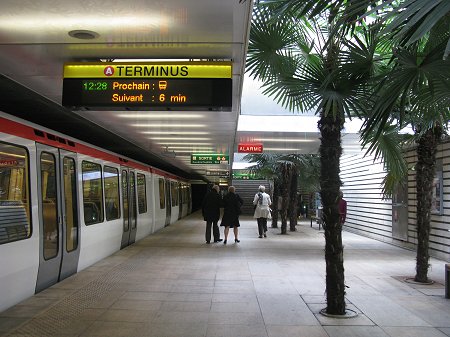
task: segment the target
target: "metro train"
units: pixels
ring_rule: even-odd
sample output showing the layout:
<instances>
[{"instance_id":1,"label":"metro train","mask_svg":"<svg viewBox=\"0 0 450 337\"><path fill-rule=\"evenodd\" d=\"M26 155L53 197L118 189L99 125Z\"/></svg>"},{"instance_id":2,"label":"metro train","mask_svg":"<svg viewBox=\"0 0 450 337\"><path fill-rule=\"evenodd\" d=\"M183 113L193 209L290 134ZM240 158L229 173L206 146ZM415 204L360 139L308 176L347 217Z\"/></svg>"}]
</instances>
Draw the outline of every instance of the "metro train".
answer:
<instances>
[{"instance_id":1,"label":"metro train","mask_svg":"<svg viewBox=\"0 0 450 337\"><path fill-rule=\"evenodd\" d=\"M88 267L96 262L186 216L192 212L192 196L190 183L180 177L122 156L0 112L0 312L5 309Z\"/></svg>"}]
</instances>

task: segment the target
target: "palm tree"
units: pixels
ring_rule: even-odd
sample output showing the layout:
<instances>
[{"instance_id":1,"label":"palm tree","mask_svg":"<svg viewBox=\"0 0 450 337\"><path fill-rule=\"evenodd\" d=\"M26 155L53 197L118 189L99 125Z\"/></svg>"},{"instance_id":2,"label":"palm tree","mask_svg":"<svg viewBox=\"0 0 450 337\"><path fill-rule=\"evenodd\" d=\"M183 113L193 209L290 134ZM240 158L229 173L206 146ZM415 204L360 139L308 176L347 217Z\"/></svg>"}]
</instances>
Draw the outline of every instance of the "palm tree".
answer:
<instances>
[{"instance_id":1,"label":"palm tree","mask_svg":"<svg viewBox=\"0 0 450 337\"><path fill-rule=\"evenodd\" d=\"M450 6L448 2L432 1L427 8L440 18L433 23L433 28L425 35L423 28L423 23L416 23L416 30L411 30L407 25L399 23L396 17L389 27L394 37L399 39L394 48L390 71L385 74L375 90L377 96L372 115L367 121L363 136L367 140L375 134L374 140L378 137L387 124L397 123L399 128L408 124L412 126L415 133L414 138L417 144L417 152L418 160L416 168L417 220L417 248L415 281L424 283L429 282L428 278L429 258L428 248L430 228L432 191L435 171L437 146L445 130L445 126L450 119L450 60L445 59L448 53L450 34L448 30L450 23ZM430 18L420 8L416 8L416 12L409 11L399 14L399 17L406 17L410 20L414 20L414 16L421 12L423 21L431 25ZM421 1L411 0L409 5L416 5ZM434 11L447 9L447 15Z\"/></svg>"},{"instance_id":2,"label":"palm tree","mask_svg":"<svg viewBox=\"0 0 450 337\"><path fill-rule=\"evenodd\" d=\"M273 202L272 208L273 212L272 221L272 228L277 228L278 214L278 197L282 197L282 207L280 211L282 223L281 228L281 234L287 234L287 221L289 218L290 226L290 231L295 231L297 223L297 188L299 177L301 172L300 184L304 185L306 190L317 191L317 182L318 180L317 171L320 166L317 155L291 154L248 154L242 159L256 164L248 169L253 173L274 181Z\"/></svg>"},{"instance_id":3,"label":"palm tree","mask_svg":"<svg viewBox=\"0 0 450 337\"><path fill-rule=\"evenodd\" d=\"M367 82L373 72L376 35L354 20L361 13L365 13L370 1L316 0L268 0L255 7L248 50L247 69L251 76L257 77L265 83L265 93L274 97L278 102L294 111L304 111L315 108L320 118L318 125L321 135L320 156L321 162L320 187L324 218L327 304L326 313L336 315L346 315L342 236L342 226L339 221L338 202L339 189L342 183L339 177L339 167L341 151L341 131L344 125L345 117L352 117L367 110L367 105L370 101ZM354 35L356 25L362 33L360 37Z\"/></svg>"},{"instance_id":4,"label":"palm tree","mask_svg":"<svg viewBox=\"0 0 450 337\"><path fill-rule=\"evenodd\" d=\"M389 8L385 16L385 20L390 22L384 31L386 33L392 33L394 38L403 46L408 46L427 36L433 27L437 27L441 23L446 22L450 13L450 2L446 0L405 0L397 4L398 5L392 10ZM438 34L446 35L447 44L442 58L446 59L450 52L450 37L448 33L448 26L443 28ZM385 3L375 9L378 10L385 7Z\"/></svg>"},{"instance_id":5,"label":"palm tree","mask_svg":"<svg viewBox=\"0 0 450 337\"><path fill-rule=\"evenodd\" d=\"M289 222L290 227L289 229L291 232L296 231L297 222L298 206L298 167L294 165L292 168L292 173L290 185L289 198L289 206L288 210Z\"/></svg>"}]
</instances>

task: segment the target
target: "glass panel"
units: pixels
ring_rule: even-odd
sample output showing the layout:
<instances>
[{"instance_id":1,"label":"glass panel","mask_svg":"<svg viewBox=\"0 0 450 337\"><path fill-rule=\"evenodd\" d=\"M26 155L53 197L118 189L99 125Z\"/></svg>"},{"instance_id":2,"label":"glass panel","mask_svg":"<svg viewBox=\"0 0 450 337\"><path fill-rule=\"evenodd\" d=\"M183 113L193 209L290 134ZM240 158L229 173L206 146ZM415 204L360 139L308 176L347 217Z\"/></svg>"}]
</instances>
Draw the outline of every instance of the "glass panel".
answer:
<instances>
[{"instance_id":1,"label":"glass panel","mask_svg":"<svg viewBox=\"0 0 450 337\"><path fill-rule=\"evenodd\" d=\"M136 191L135 176L134 172L130 172L130 188L131 198L130 202L131 214L131 222L132 220L131 228L134 229L136 228L136 219L137 215L136 212Z\"/></svg>"},{"instance_id":2,"label":"glass panel","mask_svg":"<svg viewBox=\"0 0 450 337\"><path fill-rule=\"evenodd\" d=\"M65 207L66 229L66 247L67 253L77 249L78 243L78 209L76 189L76 168L74 159L69 157L64 157L63 162L63 181L64 187L63 194Z\"/></svg>"},{"instance_id":3,"label":"glass panel","mask_svg":"<svg viewBox=\"0 0 450 337\"><path fill-rule=\"evenodd\" d=\"M53 154L42 151L40 159L41 173L40 171L41 179L42 214L43 221L44 243L44 259L48 260L55 257L58 253L59 247L59 235L57 205L57 194L56 160Z\"/></svg>"},{"instance_id":4,"label":"glass panel","mask_svg":"<svg viewBox=\"0 0 450 337\"><path fill-rule=\"evenodd\" d=\"M128 192L128 173L125 169L122 172L122 194L123 202L124 222L124 232L130 231L129 230L129 223L128 218L129 220Z\"/></svg>"},{"instance_id":5,"label":"glass panel","mask_svg":"<svg viewBox=\"0 0 450 337\"><path fill-rule=\"evenodd\" d=\"M138 210L140 214L142 213L146 213L147 211L146 189L146 184L145 175L137 173L137 183L138 203Z\"/></svg>"},{"instance_id":6,"label":"glass panel","mask_svg":"<svg viewBox=\"0 0 450 337\"><path fill-rule=\"evenodd\" d=\"M166 208L168 211L171 207L171 188L170 181L166 180L165 183L166 202L167 205ZM169 212L168 214L170 214Z\"/></svg>"},{"instance_id":7,"label":"glass panel","mask_svg":"<svg viewBox=\"0 0 450 337\"><path fill-rule=\"evenodd\" d=\"M120 212L119 187L119 174L118 169L106 166L104 168L105 198L105 204L106 220L112 220L120 218Z\"/></svg>"},{"instance_id":8,"label":"glass panel","mask_svg":"<svg viewBox=\"0 0 450 337\"><path fill-rule=\"evenodd\" d=\"M20 240L30 237L31 233L31 229L29 205L28 163L28 153L24 148L0 142L0 244Z\"/></svg>"},{"instance_id":9,"label":"glass panel","mask_svg":"<svg viewBox=\"0 0 450 337\"><path fill-rule=\"evenodd\" d=\"M171 201L172 207L177 206L178 204L178 192L177 183L175 182L171 182Z\"/></svg>"},{"instance_id":10,"label":"glass panel","mask_svg":"<svg viewBox=\"0 0 450 337\"><path fill-rule=\"evenodd\" d=\"M102 222L104 217L103 208L103 192L101 174L101 165L90 162L84 161L82 163L82 175L83 197L84 220L86 225Z\"/></svg>"},{"instance_id":11,"label":"glass panel","mask_svg":"<svg viewBox=\"0 0 450 337\"><path fill-rule=\"evenodd\" d=\"M160 178L159 179L159 191L160 205L160 209L164 209L165 207L165 192L164 183L164 179Z\"/></svg>"}]
</instances>

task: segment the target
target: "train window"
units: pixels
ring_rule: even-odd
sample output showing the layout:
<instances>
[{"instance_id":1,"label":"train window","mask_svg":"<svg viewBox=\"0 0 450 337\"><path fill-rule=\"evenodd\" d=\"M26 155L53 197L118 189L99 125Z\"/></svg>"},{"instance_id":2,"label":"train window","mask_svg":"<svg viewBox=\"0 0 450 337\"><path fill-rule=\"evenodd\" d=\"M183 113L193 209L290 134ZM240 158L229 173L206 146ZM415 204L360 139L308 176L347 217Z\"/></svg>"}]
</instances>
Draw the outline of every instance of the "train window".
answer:
<instances>
[{"instance_id":1,"label":"train window","mask_svg":"<svg viewBox=\"0 0 450 337\"><path fill-rule=\"evenodd\" d=\"M178 204L178 184L175 182L171 182L171 197L172 203L171 201L172 206L177 206Z\"/></svg>"},{"instance_id":2,"label":"train window","mask_svg":"<svg viewBox=\"0 0 450 337\"><path fill-rule=\"evenodd\" d=\"M59 249L59 239L58 212L57 193L56 188L57 184L56 167L56 158L52 153L42 152L40 157L41 199L43 228L44 236L43 240L44 244L44 259L47 260L57 256Z\"/></svg>"},{"instance_id":3,"label":"train window","mask_svg":"<svg viewBox=\"0 0 450 337\"><path fill-rule=\"evenodd\" d=\"M137 184L138 204L138 210L139 214L145 213L147 212L146 183L145 175L138 173L137 174Z\"/></svg>"},{"instance_id":4,"label":"train window","mask_svg":"<svg viewBox=\"0 0 450 337\"><path fill-rule=\"evenodd\" d=\"M160 209L164 209L165 207L165 185L164 180L163 178L159 178L159 191L160 205Z\"/></svg>"},{"instance_id":5,"label":"train window","mask_svg":"<svg viewBox=\"0 0 450 337\"><path fill-rule=\"evenodd\" d=\"M186 187L185 189L185 184L181 184L180 187L180 201L181 203L185 203L186 199L185 193Z\"/></svg>"},{"instance_id":6,"label":"train window","mask_svg":"<svg viewBox=\"0 0 450 337\"><path fill-rule=\"evenodd\" d=\"M76 170L75 159L68 157L64 157L63 162L63 174L64 192L65 211L66 219L66 250L70 252L76 249L78 245L78 203L76 189Z\"/></svg>"},{"instance_id":7,"label":"train window","mask_svg":"<svg viewBox=\"0 0 450 337\"><path fill-rule=\"evenodd\" d=\"M118 169L108 166L104 166L104 174L105 196L105 208L106 220L112 220L120 218L120 214L119 183L119 173Z\"/></svg>"},{"instance_id":8,"label":"train window","mask_svg":"<svg viewBox=\"0 0 450 337\"><path fill-rule=\"evenodd\" d=\"M28 238L31 234L29 190L28 171L29 158L27 150L21 147L0 142L0 244L11 242Z\"/></svg>"},{"instance_id":9,"label":"train window","mask_svg":"<svg viewBox=\"0 0 450 337\"><path fill-rule=\"evenodd\" d=\"M191 189L189 185L187 186L186 187L186 201L187 203L191 203Z\"/></svg>"},{"instance_id":10,"label":"train window","mask_svg":"<svg viewBox=\"0 0 450 337\"><path fill-rule=\"evenodd\" d=\"M101 165L86 161L82 161L82 176L83 198L84 220L86 225L98 223L103 221L104 214L103 211L103 194L101 173Z\"/></svg>"}]
</instances>

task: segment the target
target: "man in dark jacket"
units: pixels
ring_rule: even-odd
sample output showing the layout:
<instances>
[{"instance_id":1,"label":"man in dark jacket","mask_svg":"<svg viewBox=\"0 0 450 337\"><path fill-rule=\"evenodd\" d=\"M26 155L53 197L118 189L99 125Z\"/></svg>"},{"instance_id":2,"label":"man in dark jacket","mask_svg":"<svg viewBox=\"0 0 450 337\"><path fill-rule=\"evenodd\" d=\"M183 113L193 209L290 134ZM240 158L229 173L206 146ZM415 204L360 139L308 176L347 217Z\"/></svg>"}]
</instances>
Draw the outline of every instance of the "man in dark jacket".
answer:
<instances>
[{"instance_id":1,"label":"man in dark jacket","mask_svg":"<svg viewBox=\"0 0 450 337\"><path fill-rule=\"evenodd\" d=\"M219 193L219 185L214 185L211 190L211 191L207 193L203 201L202 206L202 213L203 217L206 222L206 230L205 235L206 243L209 244L211 239L211 225L213 228L213 232L214 242L219 242L223 240L220 237L220 233L218 225L218 221L220 218L220 209L222 202L221 197Z\"/></svg>"},{"instance_id":2,"label":"man in dark jacket","mask_svg":"<svg viewBox=\"0 0 450 337\"><path fill-rule=\"evenodd\" d=\"M340 224L344 224L346 220L347 210L347 202L344 198L343 200L343 192L341 191L339 191L339 195L338 206L340 217Z\"/></svg>"}]
</instances>

